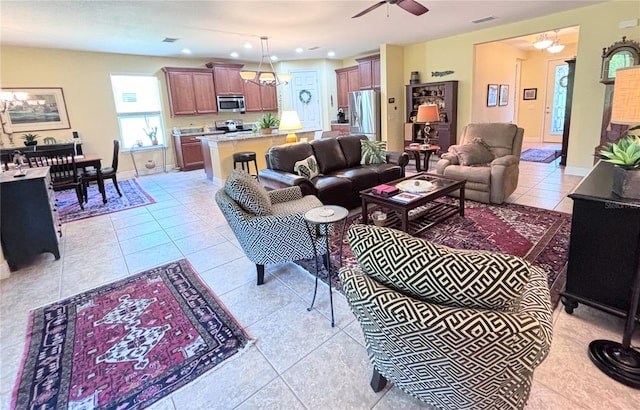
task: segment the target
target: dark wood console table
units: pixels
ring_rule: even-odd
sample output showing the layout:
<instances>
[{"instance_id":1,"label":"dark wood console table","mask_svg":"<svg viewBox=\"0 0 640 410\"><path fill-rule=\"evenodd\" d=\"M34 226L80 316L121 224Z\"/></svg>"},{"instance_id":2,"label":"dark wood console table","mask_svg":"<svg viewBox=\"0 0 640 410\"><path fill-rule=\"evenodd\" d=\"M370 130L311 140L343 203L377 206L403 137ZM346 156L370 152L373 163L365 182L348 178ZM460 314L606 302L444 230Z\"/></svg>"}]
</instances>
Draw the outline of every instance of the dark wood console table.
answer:
<instances>
[{"instance_id":1,"label":"dark wood console table","mask_svg":"<svg viewBox=\"0 0 640 410\"><path fill-rule=\"evenodd\" d=\"M561 293L566 312L571 313L581 303L621 317L626 317L629 307L633 277L640 259L638 244L640 240L640 201L621 198L611 192L613 177L613 165L600 161L569 196L574 200L569 253L566 289Z\"/></svg>"}]
</instances>

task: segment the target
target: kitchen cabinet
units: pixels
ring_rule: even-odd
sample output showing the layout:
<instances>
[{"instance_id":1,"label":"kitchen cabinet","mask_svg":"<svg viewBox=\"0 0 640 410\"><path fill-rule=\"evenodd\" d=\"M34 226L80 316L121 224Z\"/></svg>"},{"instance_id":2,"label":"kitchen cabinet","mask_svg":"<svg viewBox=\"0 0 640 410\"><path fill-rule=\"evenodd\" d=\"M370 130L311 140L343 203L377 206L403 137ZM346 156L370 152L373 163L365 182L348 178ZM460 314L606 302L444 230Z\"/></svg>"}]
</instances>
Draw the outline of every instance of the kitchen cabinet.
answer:
<instances>
[{"instance_id":1,"label":"kitchen cabinet","mask_svg":"<svg viewBox=\"0 0 640 410\"><path fill-rule=\"evenodd\" d=\"M349 92L360 90L359 74L359 70L358 66L349 67L340 69L336 69L337 87L337 98L338 108L348 108L348 96Z\"/></svg>"},{"instance_id":2,"label":"kitchen cabinet","mask_svg":"<svg viewBox=\"0 0 640 410\"><path fill-rule=\"evenodd\" d=\"M275 86L263 85L256 84L252 82L243 82L245 101L245 108L247 112L278 111L277 94Z\"/></svg>"},{"instance_id":3,"label":"kitchen cabinet","mask_svg":"<svg viewBox=\"0 0 640 410\"><path fill-rule=\"evenodd\" d=\"M186 171L200 169L204 168L204 159L200 140L197 139L196 136L174 135L174 139L178 164L181 170Z\"/></svg>"},{"instance_id":4,"label":"kitchen cabinet","mask_svg":"<svg viewBox=\"0 0 640 410\"><path fill-rule=\"evenodd\" d=\"M0 240L5 258L12 272L29 262L36 256L45 252L49 252L53 254L56 260L60 258L58 243L58 235L62 235L61 226L56 209L54 193L50 178L49 167L29 168L26 176L18 178L13 176L16 171L6 171L0 175L0 206L2 210L0 214Z\"/></svg>"},{"instance_id":5,"label":"kitchen cabinet","mask_svg":"<svg viewBox=\"0 0 640 410\"><path fill-rule=\"evenodd\" d=\"M573 201L573 207L566 282L564 291L560 293L566 312L571 313L581 303L624 318L629 309L634 276L640 256L638 252L640 239L640 201L622 198L612 193L614 165L600 161L581 182L569 196Z\"/></svg>"},{"instance_id":6,"label":"kitchen cabinet","mask_svg":"<svg viewBox=\"0 0 640 410\"><path fill-rule=\"evenodd\" d=\"M440 118L439 122L431 124L431 128L437 130L437 143L441 148L440 152L447 152L450 145L455 145L457 140L457 111L458 81L446 81L442 82L415 84L406 85L406 118L407 122L414 123L417 115L418 106L422 104L434 104L438 106ZM421 126L412 126L411 142L423 142L423 137L418 135L418 131L425 127ZM432 132L431 138L434 137Z\"/></svg>"},{"instance_id":7,"label":"kitchen cabinet","mask_svg":"<svg viewBox=\"0 0 640 410\"><path fill-rule=\"evenodd\" d=\"M188 115L197 115L217 113L216 92L214 84L213 72L209 69L164 67L163 70L166 76L171 112L171 116Z\"/></svg>"},{"instance_id":8,"label":"kitchen cabinet","mask_svg":"<svg viewBox=\"0 0 640 410\"><path fill-rule=\"evenodd\" d=\"M331 131L338 131L340 134L340 136L350 135L350 125L348 124L331 124Z\"/></svg>"},{"instance_id":9,"label":"kitchen cabinet","mask_svg":"<svg viewBox=\"0 0 640 410\"><path fill-rule=\"evenodd\" d=\"M358 62L359 84L359 90L371 89L380 88L380 55L373 55L355 60Z\"/></svg>"},{"instance_id":10,"label":"kitchen cabinet","mask_svg":"<svg viewBox=\"0 0 640 410\"><path fill-rule=\"evenodd\" d=\"M244 91L244 83L240 75L240 71L243 66L242 64L213 64L213 70L214 80L216 91L216 95L243 95Z\"/></svg>"}]
</instances>

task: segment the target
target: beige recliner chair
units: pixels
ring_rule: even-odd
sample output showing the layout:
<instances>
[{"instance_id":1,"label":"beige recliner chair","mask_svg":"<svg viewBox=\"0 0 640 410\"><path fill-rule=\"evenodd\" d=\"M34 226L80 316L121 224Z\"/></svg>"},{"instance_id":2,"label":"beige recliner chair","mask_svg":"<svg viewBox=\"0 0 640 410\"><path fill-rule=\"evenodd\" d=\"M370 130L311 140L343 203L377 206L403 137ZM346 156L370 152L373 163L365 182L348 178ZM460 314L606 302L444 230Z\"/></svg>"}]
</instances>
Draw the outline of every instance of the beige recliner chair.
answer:
<instances>
[{"instance_id":1,"label":"beige recliner chair","mask_svg":"<svg viewBox=\"0 0 640 410\"><path fill-rule=\"evenodd\" d=\"M453 145L449 147L449 152L442 154L436 165L436 173L444 176L467 180L465 188L465 198L481 202L501 204L516 190L518 182L520 156L522 148L524 130L516 125L507 123L476 123L469 124L464 128L459 140L459 145Z\"/></svg>"}]
</instances>

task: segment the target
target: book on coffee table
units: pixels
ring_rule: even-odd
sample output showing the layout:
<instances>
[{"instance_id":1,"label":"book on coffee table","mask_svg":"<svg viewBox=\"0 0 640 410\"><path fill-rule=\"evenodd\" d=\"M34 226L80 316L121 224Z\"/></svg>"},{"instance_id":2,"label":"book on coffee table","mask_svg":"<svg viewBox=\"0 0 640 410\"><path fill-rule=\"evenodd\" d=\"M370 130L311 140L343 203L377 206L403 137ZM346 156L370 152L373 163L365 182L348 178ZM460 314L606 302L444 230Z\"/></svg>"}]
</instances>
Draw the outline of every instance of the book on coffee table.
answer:
<instances>
[{"instance_id":1,"label":"book on coffee table","mask_svg":"<svg viewBox=\"0 0 640 410\"><path fill-rule=\"evenodd\" d=\"M400 193L389 198L389 199L400 202L405 203L411 202L420 198L424 197L425 195L426 194L422 193L400 192L402 193Z\"/></svg>"},{"instance_id":2,"label":"book on coffee table","mask_svg":"<svg viewBox=\"0 0 640 410\"><path fill-rule=\"evenodd\" d=\"M385 197L390 197L400 192L400 190L395 186L386 184L382 184L374 187L372 191L374 194L379 195Z\"/></svg>"}]
</instances>

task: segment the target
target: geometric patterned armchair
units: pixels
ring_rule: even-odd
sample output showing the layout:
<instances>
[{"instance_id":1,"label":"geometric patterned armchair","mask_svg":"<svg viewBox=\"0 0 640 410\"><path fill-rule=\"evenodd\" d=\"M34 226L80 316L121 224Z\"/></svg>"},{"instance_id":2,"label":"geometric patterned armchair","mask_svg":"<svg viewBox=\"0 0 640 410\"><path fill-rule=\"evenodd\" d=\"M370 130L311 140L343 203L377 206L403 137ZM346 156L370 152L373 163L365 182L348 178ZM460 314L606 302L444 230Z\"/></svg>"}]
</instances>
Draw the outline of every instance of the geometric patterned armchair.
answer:
<instances>
[{"instance_id":1,"label":"geometric patterned armchair","mask_svg":"<svg viewBox=\"0 0 640 410\"><path fill-rule=\"evenodd\" d=\"M451 145L446 153L442 154L436 165L436 173L444 176L466 180L465 191L465 198L485 203L501 204L514 192L518 185L520 156L522 149L524 129L509 123L478 123L467 125L463 130L457 145ZM453 195L458 196L457 190Z\"/></svg>"},{"instance_id":2,"label":"geometric patterned armchair","mask_svg":"<svg viewBox=\"0 0 640 410\"><path fill-rule=\"evenodd\" d=\"M545 359L551 346L552 330L552 314L548 288L544 272L518 257L490 252L457 250L425 241L393 229L353 224L348 232L349 243L358 261L358 267L343 267L339 273L345 296L363 331L368 354L373 366L371 385L374 391L380 391L388 380L404 391L430 405L443 409L523 409L529 396L534 369Z\"/></svg>"},{"instance_id":3,"label":"geometric patterned armchair","mask_svg":"<svg viewBox=\"0 0 640 410\"><path fill-rule=\"evenodd\" d=\"M290 187L271 191L267 191L256 179L243 170L235 170L228 177L223 188L216 192L215 200L230 226L248 259L257 265L257 285L264 284L264 265L314 258L314 250L303 215L307 210L323 205L317 197L309 195L303 197L299 187ZM318 256L326 254L326 240L318 232L314 232Z\"/></svg>"}]
</instances>

